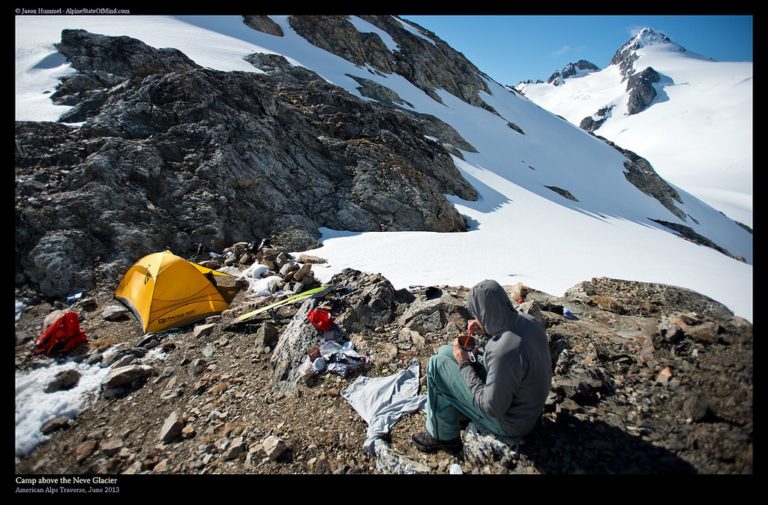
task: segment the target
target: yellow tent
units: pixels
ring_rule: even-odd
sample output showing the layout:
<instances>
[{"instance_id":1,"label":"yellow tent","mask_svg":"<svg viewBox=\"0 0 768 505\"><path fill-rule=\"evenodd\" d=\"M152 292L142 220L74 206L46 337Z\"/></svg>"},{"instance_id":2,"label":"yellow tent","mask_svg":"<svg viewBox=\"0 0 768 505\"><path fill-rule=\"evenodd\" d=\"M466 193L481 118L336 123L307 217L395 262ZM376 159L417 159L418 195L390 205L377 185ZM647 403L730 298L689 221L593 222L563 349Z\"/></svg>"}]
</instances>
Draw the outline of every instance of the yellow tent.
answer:
<instances>
[{"instance_id":1,"label":"yellow tent","mask_svg":"<svg viewBox=\"0 0 768 505\"><path fill-rule=\"evenodd\" d=\"M207 268L174 255L169 251L149 254L136 262L126 273L115 293L115 297L126 305L134 314L139 321L145 333L159 331L188 324L214 314L218 314L230 306L206 275L228 275Z\"/></svg>"}]
</instances>

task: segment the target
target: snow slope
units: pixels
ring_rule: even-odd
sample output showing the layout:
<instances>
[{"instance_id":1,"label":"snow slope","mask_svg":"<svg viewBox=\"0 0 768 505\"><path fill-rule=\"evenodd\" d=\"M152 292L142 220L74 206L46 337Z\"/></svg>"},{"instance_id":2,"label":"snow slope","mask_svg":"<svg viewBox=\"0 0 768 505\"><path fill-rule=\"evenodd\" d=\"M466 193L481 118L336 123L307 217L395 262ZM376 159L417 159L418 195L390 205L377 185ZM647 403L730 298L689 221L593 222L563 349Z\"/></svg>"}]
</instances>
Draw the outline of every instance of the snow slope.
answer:
<instances>
[{"instance_id":1,"label":"snow slope","mask_svg":"<svg viewBox=\"0 0 768 505\"><path fill-rule=\"evenodd\" d=\"M585 76L565 79L564 83L556 87L550 84L521 84L516 88L528 98L544 108L562 116L576 125L603 107L614 105L611 117L594 132L648 159L661 176L740 222L752 227L752 142L753 72L752 63L714 62L687 51L681 52L675 43L648 43L635 50L638 60L634 62L634 71L639 72L650 66L663 76L655 85L658 95L650 107L636 115L627 116L627 85L615 64Z\"/></svg>"},{"instance_id":2,"label":"snow slope","mask_svg":"<svg viewBox=\"0 0 768 505\"><path fill-rule=\"evenodd\" d=\"M238 16L168 18L66 17L17 18L17 100L32 99L37 88L29 84L18 86L18 79L32 81L36 55L42 59L50 54L62 28L81 28L110 35L130 35L156 47L176 47L201 65L222 70L256 70L241 59L251 52L273 52L285 55L292 63L308 67L329 81L360 97L357 82L344 74L357 75L391 88L420 112L432 114L454 127L479 152L463 153L465 160L454 158L457 167L480 193L476 203L448 197L474 224L468 233L395 232L385 233L356 233L323 229L323 248L312 252L327 258L330 264L316 271L322 281L346 266L384 274L399 288L414 284L459 284L470 286L488 277L503 283L522 282L557 296L579 281L602 276L670 284L690 288L722 302L737 314L752 319L752 266L675 236L649 218L684 224L752 263L752 237L736 224L678 187L684 203L677 205L700 223L680 221L657 201L639 191L624 179L623 156L611 147L489 79L490 94L480 94L502 117L464 102L443 90L436 90L444 103L437 102L399 75L379 75L314 46L293 32L285 17L271 16L282 27L285 37L273 36L247 28ZM17 110L17 119L40 120L42 109ZM570 191L579 201L567 200L545 186L556 186ZM526 132L522 135L506 125L510 121ZM371 31L368 25L357 24L362 30Z\"/></svg>"}]
</instances>

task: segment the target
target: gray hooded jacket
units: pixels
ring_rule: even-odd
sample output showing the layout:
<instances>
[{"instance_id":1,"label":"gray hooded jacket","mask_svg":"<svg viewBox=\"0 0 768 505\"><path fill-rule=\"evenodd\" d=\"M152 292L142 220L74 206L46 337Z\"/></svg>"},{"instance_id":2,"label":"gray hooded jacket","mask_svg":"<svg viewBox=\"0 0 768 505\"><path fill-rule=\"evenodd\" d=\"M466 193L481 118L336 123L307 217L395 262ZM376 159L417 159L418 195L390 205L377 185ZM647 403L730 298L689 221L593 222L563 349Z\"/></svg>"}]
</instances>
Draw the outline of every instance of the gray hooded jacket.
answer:
<instances>
[{"instance_id":1,"label":"gray hooded jacket","mask_svg":"<svg viewBox=\"0 0 768 505\"><path fill-rule=\"evenodd\" d=\"M503 288L494 280L485 280L473 287L468 295L468 309L482 325L488 336L484 354L485 382L480 378L472 366L461 366L461 373L473 396L473 403L485 413L501 421L509 436L523 436L531 431L542 412L551 386L552 368L547 335L541 323L527 314L517 312Z\"/></svg>"}]
</instances>

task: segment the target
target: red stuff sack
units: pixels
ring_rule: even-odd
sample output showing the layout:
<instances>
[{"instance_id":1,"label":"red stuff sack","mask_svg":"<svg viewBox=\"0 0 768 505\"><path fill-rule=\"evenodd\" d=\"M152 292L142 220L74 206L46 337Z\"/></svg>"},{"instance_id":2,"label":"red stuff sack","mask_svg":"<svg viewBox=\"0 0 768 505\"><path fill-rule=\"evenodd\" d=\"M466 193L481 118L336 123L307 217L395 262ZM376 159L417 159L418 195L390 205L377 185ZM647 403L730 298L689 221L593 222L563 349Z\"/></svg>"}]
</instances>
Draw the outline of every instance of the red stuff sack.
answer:
<instances>
[{"instance_id":1,"label":"red stuff sack","mask_svg":"<svg viewBox=\"0 0 768 505\"><path fill-rule=\"evenodd\" d=\"M80 330L78 314L72 311L68 311L63 315L42 332L35 345L35 353L48 355L58 352L67 352L75 348L81 344L87 342L87 337L85 333Z\"/></svg>"},{"instance_id":2,"label":"red stuff sack","mask_svg":"<svg viewBox=\"0 0 768 505\"><path fill-rule=\"evenodd\" d=\"M323 331L327 331L332 329L333 325L333 319L329 312L320 309L314 308L307 313L307 318L312 325L319 330Z\"/></svg>"}]
</instances>

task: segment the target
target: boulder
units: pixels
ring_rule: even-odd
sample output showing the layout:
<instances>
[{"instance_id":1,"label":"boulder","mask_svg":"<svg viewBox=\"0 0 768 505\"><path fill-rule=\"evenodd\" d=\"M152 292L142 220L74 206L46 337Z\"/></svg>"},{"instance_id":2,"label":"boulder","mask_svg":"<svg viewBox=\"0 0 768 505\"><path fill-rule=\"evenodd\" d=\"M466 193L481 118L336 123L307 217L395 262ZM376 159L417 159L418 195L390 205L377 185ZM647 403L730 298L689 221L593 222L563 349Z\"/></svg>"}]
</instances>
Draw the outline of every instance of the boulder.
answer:
<instances>
[{"instance_id":1,"label":"boulder","mask_svg":"<svg viewBox=\"0 0 768 505\"><path fill-rule=\"evenodd\" d=\"M128 354L123 356L114 362L112 366L116 369L129 365L136 360L136 356L132 354Z\"/></svg>"},{"instance_id":2,"label":"boulder","mask_svg":"<svg viewBox=\"0 0 768 505\"><path fill-rule=\"evenodd\" d=\"M416 461L395 451L385 440L378 438L374 442L374 449L376 457L376 467L377 471L385 474L426 474L431 473L431 468L424 464Z\"/></svg>"},{"instance_id":3,"label":"boulder","mask_svg":"<svg viewBox=\"0 0 768 505\"><path fill-rule=\"evenodd\" d=\"M323 258L311 255L301 254L298 259L299 262L307 264L323 264L327 263L327 260Z\"/></svg>"},{"instance_id":4,"label":"boulder","mask_svg":"<svg viewBox=\"0 0 768 505\"><path fill-rule=\"evenodd\" d=\"M216 326L217 325L213 323L209 323L211 324L196 325L193 331L193 335L197 338L208 336L211 334Z\"/></svg>"},{"instance_id":5,"label":"boulder","mask_svg":"<svg viewBox=\"0 0 768 505\"><path fill-rule=\"evenodd\" d=\"M173 441L181 435L183 427L183 423L181 417L177 411L174 411L166 418L159 431L157 439L165 444Z\"/></svg>"},{"instance_id":6,"label":"boulder","mask_svg":"<svg viewBox=\"0 0 768 505\"><path fill-rule=\"evenodd\" d=\"M394 318L395 291L391 283L385 278L379 274L369 274L347 268L332 277L329 284L340 288L347 288L351 290L344 298L345 303L343 312L335 318L337 324L347 332L354 333L369 331L392 322Z\"/></svg>"},{"instance_id":7,"label":"boulder","mask_svg":"<svg viewBox=\"0 0 768 505\"><path fill-rule=\"evenodd\" d=\"M105 308L102 312L102 316L105 320L110 321L119 321L128 320L130 317L130 311L126 308L122 306L116 305L110 305Z\"/></svg>"},{"instance_id":8,"label":"boulder","mask_svg":"<svg viewBox=\"0 0 768 505\"><path fill-rule=\"evenodd\" d=\"M259 327L256 333L255 342L256 342L256 346L262 348L266 346L272 347L278 341L279 333L273 324L266 322Z\"/></svg>"},{"instance_id":9,"label":"boulder","mask_svg":"<svg viewBox=\"0 0 768 505\"><path fill-rule=\"evenodd\" d=\"M40 431L46 435L63 428L67 428L71 425L70 419L64 416L57 416L47 421L41 426Z\"/></svg>"},{"instance_id":10,"label":"boulder","mask_svg":"<svg viewBox=\"0 0 768 505\"><path fill-rule=\"evenodd\" d=\"M271 461L275 461L279 459L281 455L285 453L288 449L288 447L283 440L273 435L271 435L261 442L263 450L266 455Z\"/></svg>"},{"instance_id":11,"label":"boulder","mask_svg":"<svg viewBox=\"0 0 768 505\"><path fill-rule=\"evenodd\" d=\"M698 394L694 394L687 399L683 404L683 413L694 422L698 422L706 418L706 417L710 411L710 405L704 396Z\"/></svg>"},{"instance_id":12,"label":"boulder","mask_svg":"<svg viewBox=\"0 0 768 505\"><path fill-rule=\"evenodd\" d=\"M524 313L529 314L541 323L546 326L544 318L541 311L541 306L538 302L534 300L530 300L521 304L517 306L517 311Z\"/></svg>"},{"instance_id":13,"label":"boulder","mask_svg":"<svg viewBox=\"0 0 768 505\"><path fill-rule=\"evenodd\" d=\"M62 317L63 317L67 310L55 310L50 313L44 318L43 323L43 329L46 329L57 320Z\"/></svg>"},{"instance_id":14,"label":"boulder","mask_svg":"<svg viewBox=\"0 0 768 505\"><path fill-rule=\"evenodd\" d=\"M568 301L573 301L585 303L587 302L591 296L598 294L598 291L592 283L588 281L583 281L570 288L564 293L563 298Z\"/></svg>"},{"instance_id":15,"label":"boulder","mask_svg":"<svg viewBox=\"0 0 768 505\"><path fill-rule=\"evenodd\" d=\"M224 455L224 460L230 460L235 459L245 452L246 446L243 437L236 437L232 442L228 449Z\"/></svg>"},{"instance_id":16,"label":"boulder","mask_svg":"<svg viewBox=\"0 0 768 505\"><path fill-rule=\"evenodd\" d=\"M397 323L423 335L429 332L436 333L441 332L448 323L465 321L472 318L469 312L465 307L463 300L443 292L438 298L429 299L419 298L412 302L401 316L397 319Z\"/></svg>"},{"instance_id":17,"label":"boulder","mask_svg":"<svg viewBox=\"0 0 768 505\"><path fill-rule=\"evenodd\" d=\"M136 381L144 378L152 374L154 370L153 367L146 365L129 365L123 367L112 369L102 382L102 387L105 389L126 386Z\"/></svg>"},{"instance_id":18,"label":"boulder","mask_svg":"<svg viewBox=\"0 0 768 505\"><path fill-rule=\"evenodd\" d=\"M502 437L491 433L481 428L472 421L467 426L463 440L464 460L481 467L493 462L497 462L503 466L509 468L515 466L519 458L519 441L515 439L507 437Z\"/></svg>"},{"instance_id":19,"label":"boulder","mask_svg":"<svg viewBox=\"0 0 768 505\"><path fill-rule=\"evenodd\" d=\"M82 443L76 448L75 452L76 462L81 463L89 456L94 452L98 445L97 440L89 439Z\"/></svg>"},{"instance_id":20,"label":"boulder","mask_svg":"<svg viewBox=\"0 0 768 505\"><path fill-rule=\"evenodd\" d=\"M108 456L112 456L118 453L123 448L124 444L123 440L120 438L111 438L101 442L100 441L99 448L102 452Z\"/></svg>"},{"instance_id":21,"label":"boulder","mask_svg":"<svg viewBox=\"0 0 768 505\"><path fill-rule=\"evenodd\" d=\"M319 342L318 332L311 324L306 323L306 317L313 304L314 300L308 298L301 306L280 336L270 358L273 369L273 386L285 390L292 390L296 385L296 381L300 376L298 369L306 356L307 349Z\"/></svg>"},{"instance_id":22,"label":"boulder","mask_svg":"<svg viewBox=\"0 0 768 505\"><path fill-rule=\"evenodd\" d=\"M145 343L143 347L136 347L125 349L121 349L107 357L102 359L102 367L111 366L113 365L124 357L130 355L140 358L146 355L147 351Z\"/></svg>"},{"instance_id":23,"label":"boulder","mask_svg":"<svg viewBox=\"0 0 768 505\"><path fill-rule=\"evenodd\" d=\"M62 390L70 389L78 383L81 375L76 369L68 369L58 373L50 383L46 386L45 391L47 393L51 393Z\"/></svg>"},{"instance_id":24,"label":"boulder","mask_svg":"<svg viewBox=\"0 0 768 505\"><path fill-rule=\"evenodd\" d=\"M226 301L230 303L241 290L247 286L247 281L243 278L232 275L213 275L208 278L211 278L213 283Z\"/></svg>"},{"instance_id":25,"label":"boulder","mask_svg":"<svg viewBox=\"0 0 768 505\"><path fill-rule=\"evenodd\" d=\"M312 267L310 263L305 263L294 273L293 278L298 281L301 281L307 274L311 272Z\"/></svg>"}]
</instances>

